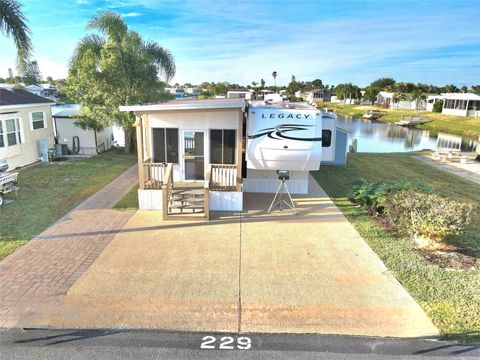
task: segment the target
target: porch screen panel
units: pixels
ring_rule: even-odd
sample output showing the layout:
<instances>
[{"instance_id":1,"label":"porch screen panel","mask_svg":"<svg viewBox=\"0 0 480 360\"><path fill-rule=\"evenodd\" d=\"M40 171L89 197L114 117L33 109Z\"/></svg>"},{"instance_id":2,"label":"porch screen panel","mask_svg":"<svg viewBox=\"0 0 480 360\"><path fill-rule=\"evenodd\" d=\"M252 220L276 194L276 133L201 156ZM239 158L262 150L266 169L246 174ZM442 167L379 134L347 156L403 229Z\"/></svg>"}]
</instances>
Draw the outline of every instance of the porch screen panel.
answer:
<instances>
[{"instance_id":1,"label":"porch screen panel","mask_svg":"<svg viewBox=\"0 0 480 360\"><path fill-rule=\"evenodd\" d=\"M222 164L222 130L210 130L210 163L215 164Z\"/></svg>"},{"instance_id":2,"label":"porch screen panel","mask_svg":"<svg viewBox=\"0 0 480 360\"><path fill-rule=\"evenodd\" d=\"M167 128L166 131L166 150L167 162L172 163L178 163L178 151L179 147L178 134L178 129Z\"/></svg>"},{"instance_id":3,"label":"porch screen panel","mask_svg":"<svg viewBox=\"0 0 480 360\"><path fill-rule=\"evenodd\" d=\"M162 163L166 162L165 141L165 129L161 128L154 128L153 131L153 162L158 163Z\"/></svg>"},{"instance_id":4,"label":"porch screen panel","mask_svg":"<svg viewBox=\"0 0 480 360\"><path fill-rule=\"evenodd\" d=\"M235 159L236 137L236 130L224 130L223 133L223 163L226 164L235 164Z\"/></svg>"}]
</instances>

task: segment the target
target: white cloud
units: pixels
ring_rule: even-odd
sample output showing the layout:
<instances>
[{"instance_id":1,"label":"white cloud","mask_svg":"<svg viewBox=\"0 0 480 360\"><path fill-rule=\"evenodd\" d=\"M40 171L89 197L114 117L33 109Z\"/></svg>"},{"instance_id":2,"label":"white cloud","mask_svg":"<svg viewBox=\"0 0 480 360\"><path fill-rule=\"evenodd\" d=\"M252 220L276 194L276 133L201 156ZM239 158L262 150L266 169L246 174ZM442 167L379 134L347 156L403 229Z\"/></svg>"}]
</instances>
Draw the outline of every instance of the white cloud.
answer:
<instances>
[{"instance_id":1,"label":"white cloud","mask_svg":"<svg viewBox=\"0 0 480 360\"><path fill-rule=\"evenodd\" d=\"M137 17L142 15L141 13L135 12L129 12L121 15L124 17Z\"/></svg>"}]
</instances>

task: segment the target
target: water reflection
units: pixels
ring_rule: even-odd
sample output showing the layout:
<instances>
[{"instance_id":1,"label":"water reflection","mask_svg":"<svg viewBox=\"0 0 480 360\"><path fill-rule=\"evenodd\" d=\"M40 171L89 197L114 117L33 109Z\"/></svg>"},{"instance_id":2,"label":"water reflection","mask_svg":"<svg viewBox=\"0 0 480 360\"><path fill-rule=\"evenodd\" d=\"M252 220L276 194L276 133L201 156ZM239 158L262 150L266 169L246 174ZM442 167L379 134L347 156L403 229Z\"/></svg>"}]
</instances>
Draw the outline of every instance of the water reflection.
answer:
<instances>
[{"instance_id":1,"label":"water reflection","mask_svg":"<svg viewBox=\"0 0 480 360\"><path fill-rule=\"evenodd\" d=\"M456 138L460 145L462 151L475 151L477 143L477 139L445 134L432 135L428 130L424 130L413 128L407 128L392 124L384 124L361 118L349 118L338 114L338 126L350 132L349 137L349 144L354 139L358 140L357 152L403 152L420 150L425 149L437 150L437 139L447 136L450 138Z\"/></svg>"}]
</instances>

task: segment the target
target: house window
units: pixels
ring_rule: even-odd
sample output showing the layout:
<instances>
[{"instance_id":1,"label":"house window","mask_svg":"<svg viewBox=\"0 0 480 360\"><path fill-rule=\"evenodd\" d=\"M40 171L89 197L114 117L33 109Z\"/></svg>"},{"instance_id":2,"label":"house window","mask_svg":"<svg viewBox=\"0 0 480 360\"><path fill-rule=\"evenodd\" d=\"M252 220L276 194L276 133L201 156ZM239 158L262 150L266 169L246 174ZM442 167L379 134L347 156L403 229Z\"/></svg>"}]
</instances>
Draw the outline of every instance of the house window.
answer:
<instances>
[{"instance_id":1,"label":"house window","mask_svg":"<svg viewBox=\"0 0 480 360\"><path fill-rule=\"evenodd\" d=\"M332 134L331 130L322 130L322 147L329 147L331 146L331 142Z\"/></svg>"},{"instance_id":2,"label":"house window","mask_svg":"<svg viewBox=\"0 0 480 360\"><path fill-rule=\"evenodd\" d=\"M40 112L34 112L30 113L31 123L31 129L33 130L45 128L45 117L44 112L38 111Z\"/></svg>"},{"instance_id":3,"label":"house window","mask_svg":"<svg viewBox=\"0 0 480 360\"><path fill-rule=\"evenodd\" d=\"M3 130L3 124L1 120L0 122L0 148L5 146Z\"/></svg>"},{"instance_id":4,"label":"house window","mask_svg":"<svg viewBox=\"0 0 480 360\"><path fill-rule=\"evenodd\" d=\"M210 163L215 164L235 164L236 135L236 130L210 130Z\"/></svg>"},{"instance_id":5,"label":"house window","mask_svg":"<svg viewBox=\"0 0 480 360\"><path fill-rule=\"evenodd\" d=\"M4 122L6 122L6 132L8 144L10 146L22 143L21 130L20 124L20 120L21 119L18 118L14 119L8 119Z\"/></svg>"},{"instance_id":6,"label":"house window","mask_svg":"<svg viewBox=\"0 0 480 360\"><path fill-rule=\"evenodd\" d=\"M178 163L178 150L179 146L178 135L178 129L170 128L153 128L153 162L158 163Z\"/></svg>"}]
</instances>

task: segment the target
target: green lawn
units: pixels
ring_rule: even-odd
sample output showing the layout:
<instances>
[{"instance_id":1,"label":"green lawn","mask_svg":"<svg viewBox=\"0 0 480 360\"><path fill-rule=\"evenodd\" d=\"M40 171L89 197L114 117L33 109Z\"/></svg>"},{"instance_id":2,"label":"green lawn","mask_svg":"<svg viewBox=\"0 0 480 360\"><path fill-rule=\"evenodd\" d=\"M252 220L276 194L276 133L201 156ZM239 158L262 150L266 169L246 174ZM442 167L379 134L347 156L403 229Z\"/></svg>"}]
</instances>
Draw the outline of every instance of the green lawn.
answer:
<instances>
[{"instance_id":1,"label":"green lawn","mask_svg":"<svg viewBox=\"0 0 480 360\"><path fill-rule=\"evenodd\" d=\"M78 160L70 160L63 162L55 162L48 164L40 164L20 171L18 198L14 203L6 205L0 208L0 260L13 252L34 236L38 234L64 215L82 201L106 185L136 163L136 154L125 155L119 150L112 150L94 157Z\"/></svg>"},{"instance_id":2,"label":"green lawn","mask_svg":"<svg viewBox=\"0 0 480 360\"><path fill-rule=\"evenodd\" d=\"M473 216L473 222L465 235L450 240L478 258L480 257L480 186L451 174L436 169L415 159L408 154L349 154L347 167L322 166L321 170L312 174L344 214L391 271L422 307L445 336L463 341L480 341L480 271L466 273L462 272L446 271L427 262L412 250L410 243L398 240L378 226L376 221L357 206L351 203L346 196L353 182L361 178L379 182L388 182L409 181L414 183L420 181L433 185L436 192L460 201L475 203L477 207Z\"/></svg>"},{"instance_id":3,"label":"green lawn","mask_svg":"<svg viewBox=\"0 0 480 360\"><path fill-rule=\"evenodd\" d=\"M388 114L380 119L381 122L390 123L396 122L400 120L402 115L418 115L432 119L433 121L427 124L417 127L430 130L436 133L443 132L474 137L480 135L480 119L472 117L453 116L425 111L406 110L384 109L380 109L388 112L386 113ZM365 105L349 105L338 103L322 102L319 108L329 108L335 110L336 112L356 117L360 117L368 110L376 109L377 110L381 108Z\"/></svg>"},{"instance_id":4,"label":"green lawn","mask_svg":"<svg viewBox=\"0 0 480 360\"><path fill-rule=\"evenodd\" d=\"M137 210L138 208L138 192L139 186L136 186L119 201L114 207L116 209L124 209L133 210L131 209Z\"/></svg>"}]
</instances>

